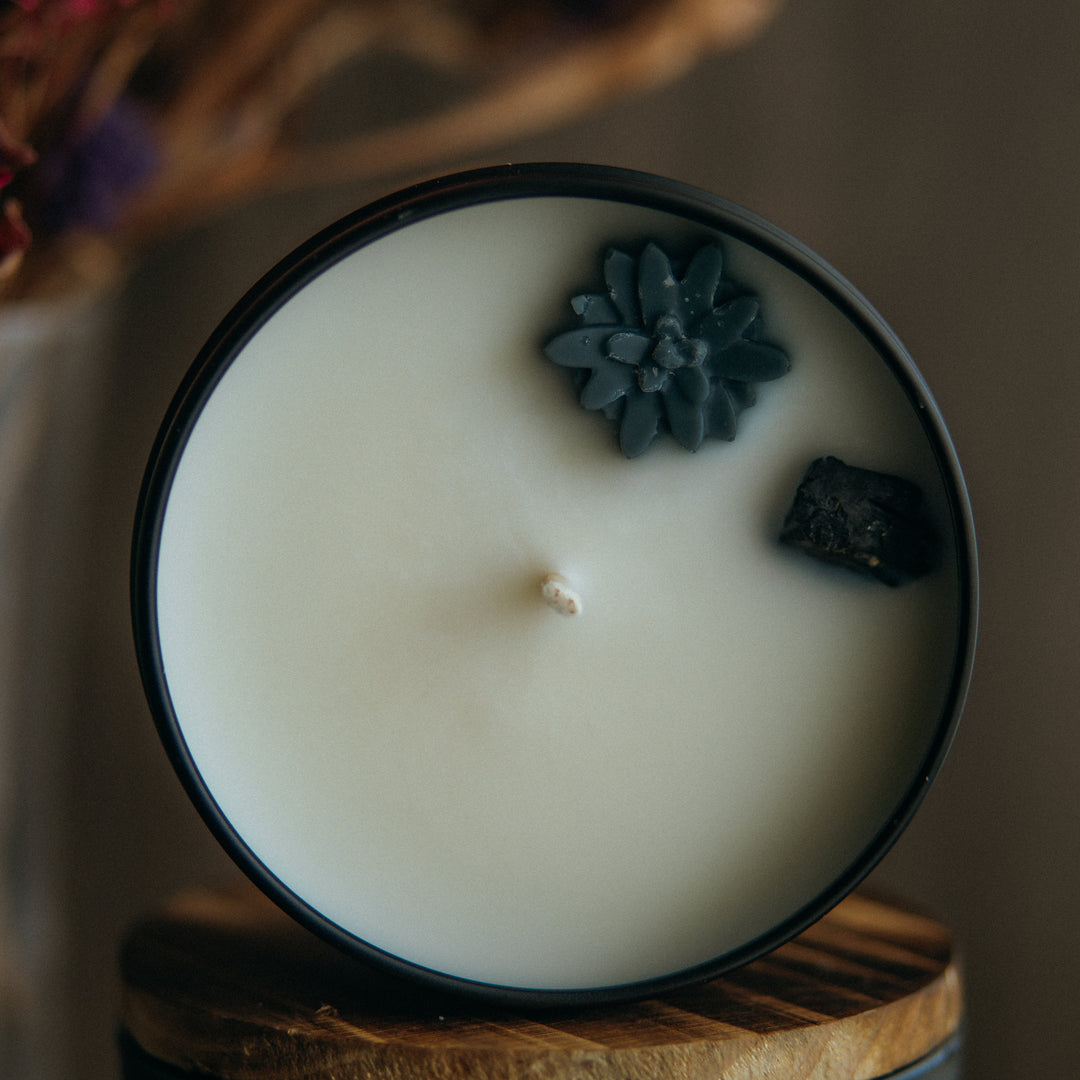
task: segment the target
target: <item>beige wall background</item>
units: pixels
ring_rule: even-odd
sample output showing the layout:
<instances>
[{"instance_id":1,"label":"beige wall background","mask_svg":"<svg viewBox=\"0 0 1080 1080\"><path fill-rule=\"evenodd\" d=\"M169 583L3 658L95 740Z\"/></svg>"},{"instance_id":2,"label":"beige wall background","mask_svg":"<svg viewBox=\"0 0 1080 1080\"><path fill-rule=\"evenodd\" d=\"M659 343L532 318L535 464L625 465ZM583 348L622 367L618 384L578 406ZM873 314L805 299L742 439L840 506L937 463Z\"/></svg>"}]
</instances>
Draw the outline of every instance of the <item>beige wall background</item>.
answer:
<instances>
[{"instance_id":1,"label":"beige wall background","mask_svg":"<svg viewBox=\"0 0 1080 1080\"><path fill-rule=\"evenodd\" d=\"M1080 273L1080 6L1071 0L868 3L864 0L791 0L772 26L750 46L699 65L679 83L617 104L563 128L445 168L497 160L560 159L609 163L675 176L743 204L800 237L858 285L902 336L938 398L965 467L979 532L983 606L979 650L969 704L951 755L912 825L872 878L946 918L965 954L970 1002L968 1076L982 1080L1074 1076L1080 1056L1080 945L1075 906L1080 875L1080 731L1074 706L1080 694L1078 546L1080 527L1080 350L1077 343ZM115 956L124 928L148 905L181 885L229 879L235 874L184 797L160 750L141 692L130 642L127 600L128 545L138 483L159 418L196 349L249 283L312 231L411 176L305 195L267 198L200 226L146 257L124 293L121 343L108 382L93 470L93 506L77 571L81 614L71 617L77 644L76 703L66 756L56 767L64 780L62 897L69 919L66 959L66 1075L82 1080L114 1076ZM386 90L395 104L415 86ZM341 98L325 114L343 121Z\"/></svg>"}]
</instances>

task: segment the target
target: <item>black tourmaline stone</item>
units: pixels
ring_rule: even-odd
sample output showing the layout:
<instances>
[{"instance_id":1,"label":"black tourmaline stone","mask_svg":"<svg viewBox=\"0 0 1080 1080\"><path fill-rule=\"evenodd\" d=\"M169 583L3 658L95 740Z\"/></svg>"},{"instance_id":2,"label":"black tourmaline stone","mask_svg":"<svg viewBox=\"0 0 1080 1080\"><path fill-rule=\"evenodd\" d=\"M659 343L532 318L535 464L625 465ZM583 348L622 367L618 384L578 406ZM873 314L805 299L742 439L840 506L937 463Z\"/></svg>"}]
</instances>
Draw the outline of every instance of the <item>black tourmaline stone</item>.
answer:
<instances>
[{"instance_id":1,"label":"black tourmaline stone","mask_svg":"<svg viewBox=\"0 0 1080 1080\"><path fill-rule=\"evenodd\" d=\"M867 574L893 587L924 575L935 568L938 558L938 537L925 509L922 492L916 485L900 477L850 466L834 457L823 457L812 462L799 486L779 539L816 557Z\"/></svg>"}]
</instances>

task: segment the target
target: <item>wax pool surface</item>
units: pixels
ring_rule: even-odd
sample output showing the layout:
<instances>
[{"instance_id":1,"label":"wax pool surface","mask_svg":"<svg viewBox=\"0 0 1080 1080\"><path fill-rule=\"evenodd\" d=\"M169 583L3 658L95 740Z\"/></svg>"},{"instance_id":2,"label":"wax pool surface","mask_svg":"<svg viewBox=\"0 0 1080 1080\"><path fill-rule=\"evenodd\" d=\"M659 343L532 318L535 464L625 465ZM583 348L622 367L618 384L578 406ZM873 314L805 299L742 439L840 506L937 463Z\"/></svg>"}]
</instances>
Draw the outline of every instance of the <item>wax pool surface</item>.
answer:
<instances>
[{"instance_id":1,"label":"wax pool surface","mask_svg":"<svg viewBox=\"0 0 1080 1080\"><path fill-rule=\"evenodd\" d=\"M520 987L569 989L635 982L706 962L766 932L826 889L862 853L914 781L942 709L956 648L957 581L948 550L938 572L894 590L778 544L780 525L807 463L824 453L918 482L947 534L942 481L914 408L874 349L810 286L757 251L721 235L728 274L760 296L769 338L791 356L791 373L761 388L733 443L709 440L692 455L664 437L633 462L621 456L611 423L578 407L566 373L543 358L542 345L567 315L570 295L604 288L600 263L607 244L715 239L718 235L639 207L560 197L494 202L419 221L364 247L324 272L269 319L232 363L202 411L178 466L164 517L156 585L164 673L185 742L212 797L259 860L287 887L345 931L402 958L455 976ZM581 596L582 614L568 618L543 602L540 582L557 572Z\"/></svg>"}]
</instances>

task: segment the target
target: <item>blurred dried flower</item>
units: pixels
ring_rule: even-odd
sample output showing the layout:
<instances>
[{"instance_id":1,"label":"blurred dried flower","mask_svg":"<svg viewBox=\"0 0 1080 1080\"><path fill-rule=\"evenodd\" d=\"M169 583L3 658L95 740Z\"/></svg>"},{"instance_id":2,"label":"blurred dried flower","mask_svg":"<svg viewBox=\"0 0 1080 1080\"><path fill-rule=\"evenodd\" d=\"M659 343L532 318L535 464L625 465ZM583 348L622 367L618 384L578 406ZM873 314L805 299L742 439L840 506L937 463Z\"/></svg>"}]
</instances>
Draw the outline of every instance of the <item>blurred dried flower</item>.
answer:
<instances>
[{"instance_id":1,"label":"blurred dried flower","mask_svg":"<svg viewBox=\"0 0 1080 1080\"><path fill-rule=\"evenodd\" d=\"M74 241L95 233L122 250L261 188L292 189L425 167L431 162L551 125L618 95L677 76L705 52L740 44L763 25L781 0L542 0L523 6L508 0L149 0L0 0L0 288L6 296L58 288ZM329 73L375 50L411 57L429 68L455 74L463 87L461 97L427 115L359 132L331 145L311 145L297 137L296 118Z\"/></svg>"}]
</instances>

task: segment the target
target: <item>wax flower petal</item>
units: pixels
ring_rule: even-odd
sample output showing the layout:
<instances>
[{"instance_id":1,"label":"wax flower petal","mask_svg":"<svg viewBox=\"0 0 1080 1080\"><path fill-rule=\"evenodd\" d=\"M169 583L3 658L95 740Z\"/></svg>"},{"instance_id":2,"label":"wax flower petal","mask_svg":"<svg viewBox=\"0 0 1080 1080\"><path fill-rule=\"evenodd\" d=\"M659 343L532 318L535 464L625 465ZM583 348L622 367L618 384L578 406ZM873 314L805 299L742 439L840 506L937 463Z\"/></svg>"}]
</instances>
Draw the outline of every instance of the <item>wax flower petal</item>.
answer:
<instances>
[{"instance_id":1,"label":"wax flower petal","mask_svg":"<svg viewBox=\"0 0 1080 1080\"><path fill-rule=\"evenodd\" d=\"M668 257L656 244L649 243L640 256L638 267L638 291L643 325L650 326L665 316L679 316L681 305L681 289Z\"/></svg>"},{"instance_id":2,"label":"wax flower petal","mask_svg":"<svg viewBox=\"0 0 1080 1080\"><path fill-rule=\"evenodd\" d=\"M709 343L711 349L717 351L729 347L744 334L758 314L760 305L756 297L744 294L714 308L710 307L695 323L693 329L694 334Z\"/></svg>"},{"instance_id":3,"label":"wax flower petal","mask_svg":"<svg viewBox=\"0 0 1080 1080\"><path fill-rule=\"evenodd\" d=\"M546 344L545 352L549 359L561 366L573 368L591 368L600 364L606 359L609 335L592 326L587 326L560 334Z\"/></svg>"},{"instance_id":4,"label":"wax flower petal","mask_svg":"<svg viewBox=\"0 0 1080 1080\"><path fill-rule=\"evenodd\" d=\"M675 373L674 380L682 395L691 403L698 406L702 405L708 397L711 386L708 376L703 372L700 366L687 366L680 369Z\"/></svg>"},{"instance_id":5,"label":"wax flower petal","mask_svg":"<svg viewBox=\"0 0 1080 1080\"><path fill-rule=\"evenodd\" d=\"M609 296L599 294L582 294L571 299L572 310L588 324L618 324L620 320L619 314Z\"/></svg>"},{"instance_id":6,"label":"wax flower petal","mask_svg":"<svg viewBox=\"0 0 1080 1080\"><path fill-rule=\"evenodd\" d=\"M778 348L762 343L745 340L739 340L723 351L715 358L713 366L724 378L749 383L770 381L780 377L790 370L790 359Z\"/></svg>"},{"instance_id":7,"label":"wax flower petal","mask_svg":"<svg viewBox=\"0 0 1080 1080\"><path fill-rule=\"evenodd\" d=\"M607 355L612 359L631 366L638 365L647 357L653 346L654 341L651 335L636 331L621 331L611 335L607 342Z\"/></svg>"},{"instance_id":8,"label":"wax flower petal","mask_svg":"<svg viewBox=\"0 0 1080 1080\"><path fill-rule=\"evenodd\" d=\"M713 310L714 302L722 280L723 256L721 248L715 244L706 244L696 252L691 260L682 282L682 314L684 322L689 326Z\"/></svg>"},{"instance_id":9,"label":"wax flower petal","mask_svg":"<svg viewBox=\"0 0 1080 1080\"><path fill-rule=\"evenodd\" d=\"M611 360L599 364L593 368L592 374L582 391L580 398L581 405L586 409L595 410L603 409L631 389L635 381L635 371L630 367Z\"/></svg>"},{"instance_id":10,"label":"wax flower petal","mask_svg":"<svg viewBox=\"0 0 1080 1080\"><path fill-rule=\"evenodd\" d=\"M658 431L662 410L661 397L655 393L627 396L619 431L620 448L626 457L631 458L637 457L650 446Z\"/></svg>"},{"instance_id":11,"label":"wax flower petal","mask_svg":"<svg viewBox=\"0 0 1080 1080\"><path fill-rule=\"evenodd\" d=\"M717 385L708 404L707 426L709 435L725 441L732 441L736 435L738 408L736 403L724 385Z\"/></svg>"},{"instance_id":12,"label":"wax flower petal","mask_svg":"<svg viewBox=\"0 0 1080 1080\"><path fill-rule=\"evenodd\" d=\"M670 378L670 372L665 368L657 364L637 366L636 372L638 385L642 393L647 394L655 393L663 389L667 384Z\"/></svg>"},{"instance_id":13,"label":"wax flower petal","mask_svg":"<svg viewBox=\"0 0 1080 1080\"><path fill-rule=\"evenodd\" d=\"M641 316L637 300L637 282L636 263L632 256L617 250L610 250L604 262L604 274L609 296L623 323L631 325L640 324Z\"/></svg>"},{"instance_id":14,"label":"wax flower petal","mask_svg":"<svg viewBox=\"0 0 1080 1080\"><path fill-rule=\"evenodd\" d=\"M704 438L706 426L703 412L699 404L692 402L682 394L674 380L663 392L665 414L673 436L686 449L692 451L697 450Z\"/></svg>"}]
</instances>

